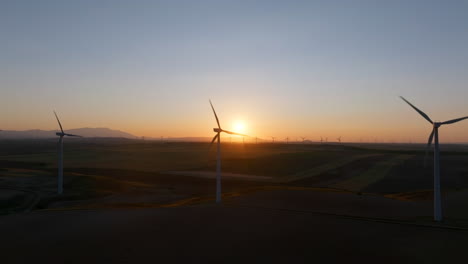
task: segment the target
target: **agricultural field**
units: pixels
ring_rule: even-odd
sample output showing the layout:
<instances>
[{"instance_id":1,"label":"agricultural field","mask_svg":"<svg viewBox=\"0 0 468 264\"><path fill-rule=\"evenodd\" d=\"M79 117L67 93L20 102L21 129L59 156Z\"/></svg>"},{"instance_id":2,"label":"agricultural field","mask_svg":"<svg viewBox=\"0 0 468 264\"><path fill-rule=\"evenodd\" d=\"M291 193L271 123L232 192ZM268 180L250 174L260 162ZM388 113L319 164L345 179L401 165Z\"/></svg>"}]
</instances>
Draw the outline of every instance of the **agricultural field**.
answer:
<instances>
[{"instance_id":1,"label":"agricultural field","mask_svg":"<svg viewBox=\"0 0 468 264\"><path fill-rule=\"evenodd\" d=\"M3 260L7 263L25 263L43 259L51 263L73 263L94 262L131 263L158 260L166 262L193 261L204 262L230 256L227 262L262 261L279 262L313 260L323 262L359 261L365 263L376 263L452 261L466 257L463 248L468 242L468 215L465 209L468 205L468 150L463 146L442 146L442 178L444 222L436 224L432 219L432 183L431 162L424 168L424 145L330 144L222 144L222 205L215 204L215 178L216 152L206 143L184 143L105 139L66 140L64 147L64 193L57 196L57 157L55 140L0 141L0 229L2 236ZM57 249L57 254L50 254L50 248Z\"/></svg>"},{"instance_id":2,"label":"agricultural field","mask_svg":"<svg viewBox=\"0 0 468 264\"><path fill-rule=\"evenodd\" d=\"M128 208L167 207L196 204L213 203L215 191L215 181L216 151L206 143L184 143L113 139L73 139L65 141L64 156L64 195L56 195L57 156L55 140L0 141L0 186L2 190L0 213L5 214L27 211L66 208L80 209L93 208ZM256 144L224 143L222 149L223 194L225 202L246 199L260 194L288 192L323 193L331 199L344 192L347 196L381 198L383 203L393 200L410 203L420 202L425 210L420 213L430 219L430 204L432 200L432 159L424 166L424 145L330 144ZM442 187L445 198L460 197L450 205L464 206L468 183L468 147L447 145L442 147ZM458 218L466 216L458 210L452 209ZM272 205L285 202L271 199Z\"/></svg>"}]
</instances>

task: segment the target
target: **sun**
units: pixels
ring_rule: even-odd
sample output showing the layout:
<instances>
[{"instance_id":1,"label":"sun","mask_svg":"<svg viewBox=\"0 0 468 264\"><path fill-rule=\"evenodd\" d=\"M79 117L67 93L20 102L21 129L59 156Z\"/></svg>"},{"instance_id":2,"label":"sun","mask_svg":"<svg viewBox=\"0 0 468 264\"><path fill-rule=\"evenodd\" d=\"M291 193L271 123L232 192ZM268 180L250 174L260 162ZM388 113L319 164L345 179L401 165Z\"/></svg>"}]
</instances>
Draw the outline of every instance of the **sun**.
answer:
<instances>
[{"instance_id":1,"label":"sun","mask_svg":"<svg viewBox=\"0 0 468 264\"><path fill-rule=\"evenodd\" d=\"M240 133L244 134L246 129L245 123L242 121L236 121L235 123L234 121L233 129L234 131L232 132Z\"/></svg>"}]
</instances>

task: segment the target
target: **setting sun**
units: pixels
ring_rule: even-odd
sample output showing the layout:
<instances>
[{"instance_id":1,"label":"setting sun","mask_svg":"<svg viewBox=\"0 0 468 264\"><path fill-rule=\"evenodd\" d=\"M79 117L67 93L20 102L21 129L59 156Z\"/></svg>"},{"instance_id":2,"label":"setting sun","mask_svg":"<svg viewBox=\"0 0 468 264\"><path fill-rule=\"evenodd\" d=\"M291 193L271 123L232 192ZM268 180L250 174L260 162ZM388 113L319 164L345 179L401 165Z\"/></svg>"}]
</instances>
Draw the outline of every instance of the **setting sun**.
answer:
<instances>
[{"instance_id":1,"label":"setting sun","mask_svg":"<svg viewBox=\"0 0 468 264\"><path fill-rule=\"evenodd\" d=\"M246 127L244 122L242 121L238 121L234 122L233 128L234 132L239 133L245 134L246 130Z\"/></svg>"}]
</instances>

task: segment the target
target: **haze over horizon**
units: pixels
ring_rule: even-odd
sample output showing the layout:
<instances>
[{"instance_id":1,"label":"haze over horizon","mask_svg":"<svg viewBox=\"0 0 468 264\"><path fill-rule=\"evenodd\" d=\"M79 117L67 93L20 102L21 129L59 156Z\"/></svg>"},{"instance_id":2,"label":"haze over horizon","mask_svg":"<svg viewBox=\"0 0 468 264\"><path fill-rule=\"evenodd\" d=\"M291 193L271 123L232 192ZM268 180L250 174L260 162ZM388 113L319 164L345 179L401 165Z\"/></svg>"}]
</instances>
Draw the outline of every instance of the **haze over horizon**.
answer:
<instances>
[{"instance_id":1,"label":"haze over horizon","mask_svg":"<svg viewBox=\"0 0 468 264\"><path fill-rule=\"evenodd\" d=\"M214 1L46 1L3 1L0 10L1 47L0 52L0 129L9 130L41 129L46 130L59 129L52 111L57 111L65 130L82 127L106 127L123 131L139 136L204 137L214 136L212 129L216 124L207 99L212 99L223 128L234 130L242 124L246 134L266 138L274 135L278 139L304 137L315 142L322 136L334 141L340 135L344 141L427 142L431 126L397 96L403 96L435 120L443 121L468 115L468 77L465 72L468 66L468 22L466 1L316 1ZM443 143L468 142L468 121L440 128L440 138Z\"/></svg>"}]
</instances>

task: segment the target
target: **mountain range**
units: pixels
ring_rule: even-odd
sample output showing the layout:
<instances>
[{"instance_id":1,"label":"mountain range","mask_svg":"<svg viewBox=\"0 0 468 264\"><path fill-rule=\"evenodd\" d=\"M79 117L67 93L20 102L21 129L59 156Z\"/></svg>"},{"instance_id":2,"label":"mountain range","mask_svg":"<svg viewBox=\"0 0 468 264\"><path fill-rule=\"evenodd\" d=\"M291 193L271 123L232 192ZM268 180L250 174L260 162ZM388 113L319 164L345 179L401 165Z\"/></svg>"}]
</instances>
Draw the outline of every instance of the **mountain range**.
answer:
<instances>
[{"instance_id":1,"label":"mountain range","mask_svg":"<svg viewBox=\"0 0 468 264\"><path fill-rule=\"evenodd\" d=\"M117 130L113 130L108 128L78 128L76 129L67 129L66 133L78 135L85 137L89 137L93 138L95 137L118 138L126 138L133 139L140 138L136 136L129 133ZM37 138L54 138L56 137L55 133L59 131L51 130L52 131L33 129L35 130L14 131L16 130L6 130L0 131L0 139L15 139L28 138L32 139Z\"/></svg>"}]
</instances>

